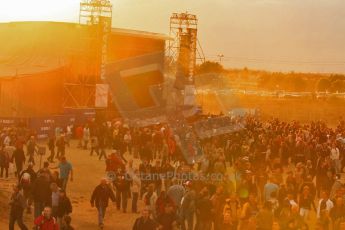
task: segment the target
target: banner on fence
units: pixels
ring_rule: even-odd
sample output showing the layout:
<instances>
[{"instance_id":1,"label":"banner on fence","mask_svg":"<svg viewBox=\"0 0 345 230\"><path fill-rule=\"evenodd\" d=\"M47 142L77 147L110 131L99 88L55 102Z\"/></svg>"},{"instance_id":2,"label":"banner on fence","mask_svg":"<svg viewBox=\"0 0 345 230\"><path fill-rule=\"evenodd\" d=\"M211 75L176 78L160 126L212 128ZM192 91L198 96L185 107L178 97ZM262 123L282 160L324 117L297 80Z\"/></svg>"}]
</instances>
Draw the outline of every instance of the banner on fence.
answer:
<instances>
[{"instance_id":1,"label":"banner on fence","mask_svg":"<svg viewBox=\"0 0 345 230\"><path fill-rule=\"evenodd\" d=\"M3 117L5 118L0 118L0 127L3 128L10 128L14 126L19 122L19 118L9 118Z\"/></svg>"}]
</instances>

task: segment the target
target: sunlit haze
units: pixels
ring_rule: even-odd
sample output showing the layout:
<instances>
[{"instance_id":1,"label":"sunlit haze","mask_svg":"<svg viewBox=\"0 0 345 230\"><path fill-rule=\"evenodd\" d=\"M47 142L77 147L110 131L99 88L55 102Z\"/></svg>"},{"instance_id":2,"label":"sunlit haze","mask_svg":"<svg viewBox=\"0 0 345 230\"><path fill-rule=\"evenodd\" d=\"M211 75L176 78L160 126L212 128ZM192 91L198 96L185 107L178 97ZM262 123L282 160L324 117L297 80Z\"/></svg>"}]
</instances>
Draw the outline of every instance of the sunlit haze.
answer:
<instances>
[{"instance_id":1,"label":"sunlit haze","mask_svg":"<svg viewBox=\"0 0 345 230\"><path fill-rule=\"evenodd\" d=\"M344 15L345 1L341 0L307 0L303 1L293 0L174 0L112 0L113 6L113 27L129 28L169 34L169 17L171 13L187 11L197 15L199 19L199 38L207 59L216 60L216 55L224 54L223 64L228 67L246 67L282 71L327 72L345 72L345 19ZM17 21L66 21L77 22L79 10L79 0L13 0L9 1L0 1L0 22Z\"/></svg>"}]
</instances>

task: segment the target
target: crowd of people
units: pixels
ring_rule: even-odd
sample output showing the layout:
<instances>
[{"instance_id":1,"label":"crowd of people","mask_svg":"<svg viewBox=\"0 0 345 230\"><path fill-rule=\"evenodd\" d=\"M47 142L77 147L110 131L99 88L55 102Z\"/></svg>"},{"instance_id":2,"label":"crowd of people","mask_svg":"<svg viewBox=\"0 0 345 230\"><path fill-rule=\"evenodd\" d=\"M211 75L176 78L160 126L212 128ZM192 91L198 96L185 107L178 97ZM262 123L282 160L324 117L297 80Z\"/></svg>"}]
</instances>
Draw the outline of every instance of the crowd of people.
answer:
<instances>
[{"instance_id":1,"label":"crowd of people","mask_svg":"<svg viewBox=\"0 0 345 230\"><path fill-rule=\"evenodd\" d=\"M105 162L105 172L104 177L91 193L90 205L97 208L99 228L103 228L106 211L110 200L124 213L130 212L136 215L140 211L141 215L133 224L133 230L170 229L206 230L231 229L237 230L254 229L262 230L275 229L300 230L305 229L336 230L345 229L345 187L343 181L343 169L345 165L345 147L343 139L345 135L345 121L341 118L336 128L329 127L321 121L302 124L296 121L284 122L277 119L263 120L258 116L226 117L222 116L203 121L204 117L196 118L192 121L184 121L179 117L177 122L171 121L146 127L131 127L118 120L98 123L94 122L74 127L70 125L65 128L57 128L47 143L50 154L43 166L37 173L32 169L35 162L33 157L37 150L37 144L34 136L23 138L10 131L3 132L1 136L2 145L0 155L1 177L8 172L8 162L15 162L18 179L11 198L10 225L11 230L16 220L21 229L27 229L23 222L23 211L30 212L32 203L34 207L34 224L42 229L72 229L71 222L72 205L67 195L68 181L73 179L73 168L71 163L66 160L65 148L70 145L71 138L75 137L79 148ZM205 133L217 127L239 125L243 128L223 133L204 136L196 134L202 129ZM60 161L55 168L49 166L56 160ZM27 156L28 169L22 170Z\"/></svg>"},{"instance_id":2,"label":"crowd of people","mask_svg":"<svg viewBox=\"0 0 345 230\"><path fill-rule=\"evenodd\" d=\"M35 155L41 154L39 149L43 147L38 144L36 138L27 130L22 127L7 128L2 130L0 136L1 143L0 154L1 180L9 180L9 170L14 171L16 183L13 187L13 191L10 198L9 219L9 229L13 230L16 222L20 229L29 229L24 223L23 219L24 213L32 214L33 212L35 229L70 230L74 228L71 225L71 219L72 207L71 202L67 195L67 184L68 180L73 180L73 172L71 163L67 161L64 152L57 152L61 155L57 156L59 163L53 168L48 161L44 162L42 167L35 171L34 166L39 163L35 161ZM55 150L55 142L52 150L51 141L47 144L53 153ZM47 157L49 161L53 162L54 157Z\"/></svg>"},{"instance_id":3,"label":"crowd of people","mask_svg":"<svg viewBox=\"0 0 345 230\"><path fill-rule=\"evenodd\" d=\"M137 213L137 203L140 198L144 204L142 216L136 220L133 229L335 229L344 229L345 207L344 203L345 189L342 178L344 162L344 147L342 139L345 132L345 122L341 119L337 128L331 128L321 121L302 124L296 121L284 122L275 119L264 121L257 117L248 116L241 119L216 119L234 124L243 123L245 128L224 134L195 140L196 136L193 132L193 125L188 126L180 120L174 125L160 124L143 128L131 128L118 122L108 127L113 135L110 141L113 151L106 161L106 171L109 179L104 179L100 186L105 186L107 180L109 185L115 191L114 195L104 195L109 199L113 199L118 209L127 212L127 200L131 199L133 213ZM199 150L193 152L200 157L191 163L187 161L183 152L184 143L192 139ZM127 160L124 156L125 152L140 160L140 166L133 167L133 160ZM98 208L103 217L106 207ZM99 217L99 224L103 227L103 220Z\"/></svg>"}]
</instances>

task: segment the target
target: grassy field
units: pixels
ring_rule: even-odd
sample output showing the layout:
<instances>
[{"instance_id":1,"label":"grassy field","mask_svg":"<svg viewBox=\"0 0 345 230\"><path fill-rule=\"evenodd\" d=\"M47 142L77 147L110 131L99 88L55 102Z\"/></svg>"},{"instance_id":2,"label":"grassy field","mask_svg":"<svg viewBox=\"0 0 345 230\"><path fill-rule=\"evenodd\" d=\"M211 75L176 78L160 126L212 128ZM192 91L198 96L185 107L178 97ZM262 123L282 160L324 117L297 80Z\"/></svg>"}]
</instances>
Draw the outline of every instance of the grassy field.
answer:
<instances>
[{"instance_id":1,"label":"grassy field","mask_svg":"<svg viewBox=\"0 0 345 230\"><path fill-rule=\"evenodd\" d=\"M198 103L202 106L205 112L217 114L217 113L229 111L233 108L254 108L259 109L262 116L264 118L276 117L286 121L297 120L304 122L308 122L312 120L322 120L333 126L337 124L339 117L345 115L345 100L334 98L322 99L300 98L288 98L266 97L242 95L218 95L211 93L207 95L198 95L197 98Z\"/></svg>"}]
</instances>

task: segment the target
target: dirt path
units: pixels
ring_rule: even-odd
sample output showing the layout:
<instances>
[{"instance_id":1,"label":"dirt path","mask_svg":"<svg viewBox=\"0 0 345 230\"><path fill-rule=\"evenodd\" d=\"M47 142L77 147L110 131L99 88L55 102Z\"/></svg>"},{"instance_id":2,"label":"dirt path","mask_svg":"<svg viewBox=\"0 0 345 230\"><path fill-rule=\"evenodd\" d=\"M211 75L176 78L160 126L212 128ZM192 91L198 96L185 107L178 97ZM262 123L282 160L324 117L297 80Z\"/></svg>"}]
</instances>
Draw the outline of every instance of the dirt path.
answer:
<instances>
[{"instance_id":1,"label":"dirt path","mask_svg":"<svg viewBox=\"0 0 345 230\"><path fill-rule=\"evenodd\" d=\"M76 143L72 143L72 147L66 149L66 159L72 163L74 171L74 182L68 182L67 189L68 196L71 200L73 208L72 219L72 224L76 229L89 230L98 229L97 216L97 209L90 207L90 197L93 190L99 183L100 179L104 176L105 164L104 160L100 161L96 156L89 156L89 151L75 148ZM123 213L117 210L115 204L110 203L106 213L104 229L109 229L124 230L131 229L134 222L138 215L130 213L131 201L128 199L128 208L127 213ZM15 183L14 175L10 175L11 179L9 180L0 180L0 187L1 191L4 191L2 200L0 195L0 199L1 210L0 217L0 229L8 229L8 209L6 209L11 189L11 185ZM25 214L25 222L28 227L33 227L33 216ZM141 201L139 201L139 208L141 205ZM15 229L19 229L16 225ZM8 198L6 201L6 195Z\"/></svg>"}]
</instances>

